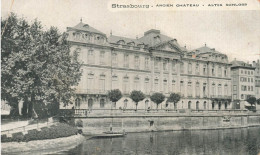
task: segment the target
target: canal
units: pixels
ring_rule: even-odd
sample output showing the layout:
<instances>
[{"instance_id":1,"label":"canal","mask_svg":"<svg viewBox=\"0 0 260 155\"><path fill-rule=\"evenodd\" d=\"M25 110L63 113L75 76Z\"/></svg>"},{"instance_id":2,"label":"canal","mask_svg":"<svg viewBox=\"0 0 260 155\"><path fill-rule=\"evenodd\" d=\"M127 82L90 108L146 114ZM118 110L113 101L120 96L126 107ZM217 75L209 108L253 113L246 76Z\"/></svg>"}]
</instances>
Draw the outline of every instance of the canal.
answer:
<instances>
[{"instance_id":1,"label":"canal","mask_svg":"<svg viewBox=\"0 0 260 155\"><path fill-rule=\"evenodd\" d=\"M118 138L88 139L77 147L67 151L59 152L59 154L74 154L99 155L103 154L114 155L150 155L148 154L157 155L189 155L193 154L218 155L256 155L260 153L260 127L253 127L249 128L232 129L214 130L204 130L182 131L160 132L138 133L130 133L125 137Z\"/></svg>"}]
</instances>

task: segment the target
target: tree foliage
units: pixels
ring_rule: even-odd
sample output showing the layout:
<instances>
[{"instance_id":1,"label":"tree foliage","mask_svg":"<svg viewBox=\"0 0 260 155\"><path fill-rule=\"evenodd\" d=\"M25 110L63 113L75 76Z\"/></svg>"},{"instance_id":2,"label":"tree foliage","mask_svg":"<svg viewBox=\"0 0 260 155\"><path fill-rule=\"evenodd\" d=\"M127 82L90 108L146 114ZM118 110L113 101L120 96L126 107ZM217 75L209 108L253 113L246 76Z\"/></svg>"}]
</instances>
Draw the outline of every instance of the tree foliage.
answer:
<instances>
[{"instance_id":1,"label":"tree foliage","mask_svg":"<svg viewBox=\"0 0 260 155\"><path fill-rule=\"evenodd\" d=\"M153 102L157 104L157 110L159 105L159 104L163 102L165 100L165 96L161 93L155 93L150 96L152 97L150 97Z\"/></svg>"},{"instance_id":2,"label":"tree foliage","mask_svg":"<svg viewBox=\"0 0 260 155\"><path fill-rule=\"evenodd\" d=\"M74 86L78 85L81 75L81 64L78 60L78 55L77 51L70 51L70 47L68 42L66 33L60 33L57 28L53 27L45 31L44 31L40 22L36 20L30 24L24 18L19 18L13 13L6 19L1 20L1 28L2 32L1 41L1 75L1 93L2 99L7 100L12 107L16 107L19 101L23 101L26 108L24 112L28 111L28 117L32 117L33 111L35 112L34 105L39 104L40 110L50 104L56 104L63 102L65 105L69 103L71 98L74 94L75 90Z\"/></svg>"},{"instance_id":3,"label":"tree foliage","mask_svg":"<svg viewBox=\"0 0 260 155\"><path fill-rule=\"evenodd\" d=\"M176 103L179 102L181 97L180 94L175 93L171 93L167 101L170 102Z\"/></svg>"},{"instance_id":4,"label":"tree foliage","mask_svg":"<svg viewBox=\"0 0 260 155\"><path fill-rule=\"evenodd\" d=\"M136 111L137 109L138 102L142 101L145 97L145 94L143 92L135 90L133 90L130 95L130 98L135 102L136 106Z\"/></svg>"},{"instance_id":5,"label":"tree foliage","mask_svg":"<svg viewBox=\"0 0 260 155\"><path fill-rule=\"evenodd\" d=\"M248 97L246 101L251 104L251 106L256 103L256 98L253 96L249 96L251 97Z\"/></svg>"},{"instance_id":6,"label":"tree foliage","mask_svg":"<svg viewBox=\"0 0 260 155\"><path fill-rule=\"evenodd\" d=\"M108 92L108 97L110 100L111 101L115 103L122 98L122 94L120 90L119 89L115 89Z\"/></svg>"},{"instance_id":7,"label":"tree foliage","mask_svg":"<svg viewBox=\"0 0 260 155\"><path fill-rule=\"evenodd\" d=\"M259 97L256 101L257 104L260 105L260 99Z\"/></svg>"}]
</instances>

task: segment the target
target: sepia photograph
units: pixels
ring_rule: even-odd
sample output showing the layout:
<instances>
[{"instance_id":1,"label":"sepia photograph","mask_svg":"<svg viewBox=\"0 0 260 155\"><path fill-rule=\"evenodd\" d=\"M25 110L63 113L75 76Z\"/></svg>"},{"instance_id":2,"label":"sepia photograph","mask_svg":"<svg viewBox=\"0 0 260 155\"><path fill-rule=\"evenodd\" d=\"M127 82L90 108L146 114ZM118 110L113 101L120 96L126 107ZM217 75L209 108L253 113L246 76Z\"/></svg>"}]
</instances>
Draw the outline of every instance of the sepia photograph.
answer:
<instances>
[{"instance_id":1,"label":"sepia photograph","mask_svg":"<svg viewBox=\"0 0 260 155\"><path fill-rule=\"evenodd\" d=\"M260 0L220 0L216 1L208 0L86 0L1 0L1 154L6 155L57 155L181 155L260 155Z\"/></svg>"}]
</instances>

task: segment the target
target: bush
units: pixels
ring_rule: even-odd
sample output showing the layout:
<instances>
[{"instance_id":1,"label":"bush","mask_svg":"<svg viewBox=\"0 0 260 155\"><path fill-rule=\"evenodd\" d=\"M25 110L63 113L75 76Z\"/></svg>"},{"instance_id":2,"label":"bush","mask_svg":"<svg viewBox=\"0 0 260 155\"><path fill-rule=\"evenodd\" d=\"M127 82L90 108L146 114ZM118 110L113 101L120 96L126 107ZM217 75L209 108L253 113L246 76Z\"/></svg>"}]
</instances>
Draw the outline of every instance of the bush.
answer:
<instances>
[{"instance_id":1,"label":"bush","mask_svg":"<svg viewBox=\"0 0 260 155\"><path fill-rule=\"evenodd\" d=\"M77 128L71 126L66 124L58 123L60 124L56 125L50 126L50 128L45 127L41 128L41 131L35 130L37 129L30 130L29 129L28 134L23 135L23 133L21 132L16 133L12 134L12 137L8 137L5 135L1 135L1 142L22 142L20 141L26 142L34 140L54 139L57 138L66 137L74 135L76 135L78 132Z\"/></svg>"}]
</instances>

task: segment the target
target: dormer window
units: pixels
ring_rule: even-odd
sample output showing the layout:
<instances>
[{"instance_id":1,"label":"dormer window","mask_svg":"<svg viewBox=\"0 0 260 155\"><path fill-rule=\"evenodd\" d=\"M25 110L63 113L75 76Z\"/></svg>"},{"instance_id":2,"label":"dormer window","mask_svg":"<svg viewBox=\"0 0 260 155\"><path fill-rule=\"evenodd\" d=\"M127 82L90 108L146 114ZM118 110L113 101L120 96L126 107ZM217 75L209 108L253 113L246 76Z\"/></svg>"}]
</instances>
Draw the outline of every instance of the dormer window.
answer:
<instances>
[{"instance_id":1,"label":"dormer window","mask_svg":"<svg viewBox=\"0 0 260 155\"><path fill-rule=\"evenodd\" d=\"M89 28L89 26L90 25L86 24L82 27L87 28Z\"/></svg>"},{"instance_id":2,"label":"dormer window","mask_svg":"<svg viewBox=\"0 0 260 155\"><path fill-rule=\"evenodd\" d=\"M124 40L119 40L117 43L122 45L125 44Z\"/></svg>"}]
</instances>

